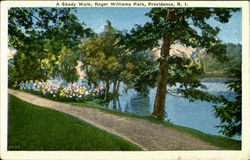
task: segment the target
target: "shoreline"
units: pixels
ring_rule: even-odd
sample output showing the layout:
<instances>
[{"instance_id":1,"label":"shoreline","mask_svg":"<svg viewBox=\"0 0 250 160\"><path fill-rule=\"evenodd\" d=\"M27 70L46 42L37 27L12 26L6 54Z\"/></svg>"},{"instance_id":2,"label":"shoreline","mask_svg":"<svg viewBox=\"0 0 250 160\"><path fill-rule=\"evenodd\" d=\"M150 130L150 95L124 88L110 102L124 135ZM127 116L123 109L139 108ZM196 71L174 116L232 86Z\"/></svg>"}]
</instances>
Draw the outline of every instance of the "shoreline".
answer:
<instances>
[{"instance_id":1,"label":"shoreline","mask_svg":"<svg viewBox=\"0 0 250 160\"><path fill-rule=\"evenodd\" d=\"M198 79L202 82L221 82L229 80L231 78L225 77L206 77Z\"/></svg>"}]
</instances>

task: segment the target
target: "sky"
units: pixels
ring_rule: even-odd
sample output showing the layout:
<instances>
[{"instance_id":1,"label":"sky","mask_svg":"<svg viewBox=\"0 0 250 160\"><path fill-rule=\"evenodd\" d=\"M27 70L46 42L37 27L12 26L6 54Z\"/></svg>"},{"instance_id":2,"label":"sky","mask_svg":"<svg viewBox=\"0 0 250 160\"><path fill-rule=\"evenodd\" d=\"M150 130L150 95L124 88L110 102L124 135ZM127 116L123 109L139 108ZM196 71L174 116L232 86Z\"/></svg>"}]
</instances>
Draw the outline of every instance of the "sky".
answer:
<instances>
[{"instance_id":1,"label":"sky","mask_svg":"<svg viewBox=\"0 0 250 160\"><path fill-rule=\"evenodd\" d=\"M80 21L85 23L87 28L88 27L92 28L95 32L99 33L103 31L104 29L104 25L106 25L106 20L110 20L112 23L113 27L119 30L126 30L128 31L133 28L135 24L139 24L143 25L151 19L144 15L152 9L150 8L143 8L121 7L117 8L113 7L105 8L107 7L99 8L92 7L90 8L86 7L88 8L83 7L85 8L77 8L77 15ZM242 17L242 13L240 12L235 12L237 13L233 13L233 15L230 20L229 23L223 24L220 23L213 20L209 20L208 22L213 26L218 26L221 30L219 34L219 39L220 39L225 43L242 43L242 21L241 23Z\"/></svg>"}]
</instances>

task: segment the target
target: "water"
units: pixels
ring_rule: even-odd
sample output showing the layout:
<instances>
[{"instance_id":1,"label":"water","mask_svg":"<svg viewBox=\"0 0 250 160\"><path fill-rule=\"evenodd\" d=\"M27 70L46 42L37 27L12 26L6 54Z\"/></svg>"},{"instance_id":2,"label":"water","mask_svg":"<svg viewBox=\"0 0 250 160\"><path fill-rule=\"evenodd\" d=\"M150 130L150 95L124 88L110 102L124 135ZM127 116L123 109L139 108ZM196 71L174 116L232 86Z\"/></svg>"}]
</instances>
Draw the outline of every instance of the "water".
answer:
<instances>
[{"instance_id":1,"label":"water","mask_svg":"<svg viewBox=\"0 0 250 160\"><path fill-rule=\"evenodd\" d=\"M220 130L216 126L220 125L220 119L215 117L215 114L212 106L216 104L205 102L193 102L191 103L186 99L174 96L168 94L166 98L166 103L165 107L166 113L165 112L166 121L170 121L174 124L192 128L202 131L202 132L214 135L222 135L217 132ZM109 103L108 108L114 109L119 111L137 115L145 116L149 116L153 111L153 106L156 93L156 88L150 90L149 96L143 96L138 93L132 89L126 92L124 91L124 87L122 84L119 92L120 96L117 101L113 101ZM217 96L222 95L226 97L231 99L235 97L235 93L228 90L227 86L221 81L217 82L212 81L210 82L202 82L209 89L205 90L212 94ZM239 136L234 137L234 139L241 139L241 137Z\"/></svg>"}]
</instances>

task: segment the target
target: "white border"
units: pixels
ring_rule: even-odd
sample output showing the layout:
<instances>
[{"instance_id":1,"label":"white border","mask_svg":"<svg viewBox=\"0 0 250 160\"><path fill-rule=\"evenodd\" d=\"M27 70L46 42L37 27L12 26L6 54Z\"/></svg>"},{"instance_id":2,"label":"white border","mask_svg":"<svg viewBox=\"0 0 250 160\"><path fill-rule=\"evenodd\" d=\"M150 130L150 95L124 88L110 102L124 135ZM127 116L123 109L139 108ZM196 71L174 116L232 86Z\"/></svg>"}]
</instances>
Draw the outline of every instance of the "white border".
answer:
<instances>
[{"instance_id":1,"label":"white border","mask_svg":"<svg viewBox=\"0 0 250 160\"><path fill-rule=\"evenodd\" d=\"M1 143L1 152L0 159L76 159L85 159L89 160L94 159L107 159L111 160L122 159L141 159L145 160L150 159L176 159L180 160L185 159L212 159L245 160L250 159L250 137L249 139L250 131L249 125L250 111L250 102L249 98L250 92L249 88L250 80L250 72L249 39L249 1L175 1L168 1L174 3L180 2L181 3L187 3L189 7L242 7L242 56L242 65L243 83L242 81L243 93L242 118L243 122L242 131L242 151L144 151L138 152L134 151L130 152L120 152L114 151L110 152L98 151L92 152L82 151L84 152L74 151L68 152L56 151L29 152L23 151L7 151L7 93L8 89L7 82L7 78L8 70L7 72L8 63L7 65L8 48L7 44L8 36L7 32L8 24L7 20L8 18L8 7L56 7L57 2L59 3L66 2L71 2L75 3L82 2L96 3L93 1L19 1L5 1L1 3L1 64L0 68L1 72L1 93L0 91L1 99L1 135L0 139ZM126 2L134 3L134 1L123 1ZM105 3L110 1L97 1ZM162 3L167 1L158 1ZM150 1L144 1L145 3Z\"/></svg>"},{"instance_id":2,"label":"white border","mask_svg":"<svg viewBox=\"0 0 250 160\"><path fill-rule=\"evenodd\" d=\"M249 7L249 2L247 1L199 1L159 1L155 0L151 1L150 0L146 1L118 1L120 0L114 1L115 0L111 1L96 0L90 1L85 0L79 1L61 1L63 0L57 1L54 0L50 1L21 1L15 0L17 1L5 1L1 2L3 7L72 7L70 6L61 6L63 5L57 6L57 3L61 4L64 3L75 3L76 5L76 7L82 7L77 4L80 3L87 3L87 2L93 5L92 7L102 7L100 6L96 6L95 3L108 3L108 5L103 7L115 7L115 6L111 6L110 3L117 2L131 3L133 4L136 2L141 3L145 3L146 6L143 7L153 7L147 5L148 2L161 3L171 3L175 4L180 3L182 4L182 7L247 7L245 8ZM144 6L139 6L134 5L130 7L142 7ZM123 6L116 6L118 7L122 7ZM185 6L185 4L186 2L187 6ZM175 7L180 7L176 5ZM123 7L128 7L129 6L125 6Z\"/></svg>"}]
</instances>

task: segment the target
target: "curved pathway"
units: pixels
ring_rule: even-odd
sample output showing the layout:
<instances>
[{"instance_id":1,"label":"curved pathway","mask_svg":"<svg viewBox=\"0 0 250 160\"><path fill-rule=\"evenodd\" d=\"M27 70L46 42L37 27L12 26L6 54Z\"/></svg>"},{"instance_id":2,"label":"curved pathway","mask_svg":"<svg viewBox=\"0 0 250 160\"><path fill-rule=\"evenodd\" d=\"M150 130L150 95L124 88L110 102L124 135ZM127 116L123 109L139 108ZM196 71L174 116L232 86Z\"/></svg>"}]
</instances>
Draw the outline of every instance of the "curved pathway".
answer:
<instances>
[{"instance_id":1,"label":"curved pathway","mask_svg":"<svg viewBox=\"0 0 250 160\"><path fill-rule=\"evenodd\" d=\"M71 115L97 127L106 131L124 138L125 139L140 146L146 150L156 151L157 150L215 150L220 148L213 146L193 137L166 127L162 125L153 123L149 121L135 118L127 117L123 117L96 109L84 107L79 107L68 104L63 103L50 100L37 96L27 93L22 92L15 90L9 89L8 92L13 95L21 99L30 103L44 107L53 109Z\"/></svg>"}]
</instances>

